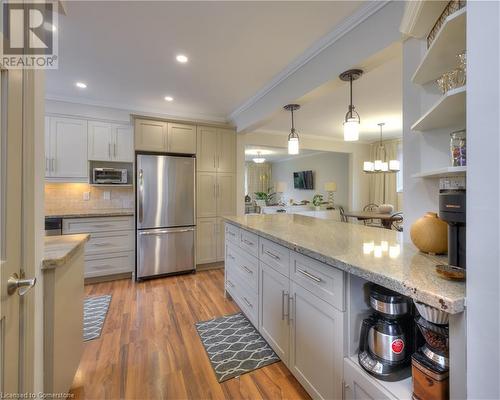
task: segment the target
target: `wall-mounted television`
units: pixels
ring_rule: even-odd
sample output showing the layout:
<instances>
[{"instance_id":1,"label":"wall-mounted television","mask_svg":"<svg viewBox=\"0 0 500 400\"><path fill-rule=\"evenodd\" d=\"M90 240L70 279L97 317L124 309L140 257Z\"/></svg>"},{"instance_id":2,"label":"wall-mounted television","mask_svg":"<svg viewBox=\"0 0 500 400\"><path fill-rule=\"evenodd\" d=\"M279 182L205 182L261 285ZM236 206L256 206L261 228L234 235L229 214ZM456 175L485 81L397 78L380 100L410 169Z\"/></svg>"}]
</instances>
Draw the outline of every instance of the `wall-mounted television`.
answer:
<instances>
[{"instance_id":1,"label":"wall-mounted television","mask_svg":"<svg viewBox=\"0 0 500 400\"><path fill-rule=\"evenodd\" d=\"M293 172L294 188L296 189L300 189L313 190L314 188L313 175L313 171L309 170L305 171Z\"/></svg>"}]
</instances>

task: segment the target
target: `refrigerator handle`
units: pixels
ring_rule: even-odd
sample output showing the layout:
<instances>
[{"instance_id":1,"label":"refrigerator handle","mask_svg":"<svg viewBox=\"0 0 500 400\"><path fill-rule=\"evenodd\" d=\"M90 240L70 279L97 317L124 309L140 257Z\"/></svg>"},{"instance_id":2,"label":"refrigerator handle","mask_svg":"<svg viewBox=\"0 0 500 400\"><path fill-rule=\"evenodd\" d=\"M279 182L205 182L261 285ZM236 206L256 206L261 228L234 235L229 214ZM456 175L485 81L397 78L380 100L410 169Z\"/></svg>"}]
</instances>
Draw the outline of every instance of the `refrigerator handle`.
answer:
<instances>
[{"instance_id":1,"label":"refrigerator handle","mask_svg":"<svg viewBox=\"0 0 500 400\"><path fill-rule=\"evenodd\" d=\"M143 223L143 203L144 199L143 198L144 194L143 185L143 171L141 168L139 171L139 188L138 209L138 217L139 223Z\"/></svg>"}]
</instances>

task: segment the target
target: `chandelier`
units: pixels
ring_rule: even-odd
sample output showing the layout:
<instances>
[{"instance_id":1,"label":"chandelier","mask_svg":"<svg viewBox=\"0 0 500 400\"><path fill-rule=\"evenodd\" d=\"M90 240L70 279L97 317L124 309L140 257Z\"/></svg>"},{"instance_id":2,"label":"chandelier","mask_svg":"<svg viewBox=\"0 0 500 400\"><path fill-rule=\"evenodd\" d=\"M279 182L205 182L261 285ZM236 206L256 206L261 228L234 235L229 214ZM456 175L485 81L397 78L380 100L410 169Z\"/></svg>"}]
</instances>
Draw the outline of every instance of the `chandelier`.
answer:
<instances>
[{"instance_id":1,"label":"chandelier","mask_svg":"<svg viewBox=\"0 0 500 400\"><path fill-rule=\"evenodd\" d=\"M380 137L378 149L376 153L376 159L373 161L365 161L363 164L363 171L366 173L394 173L400 171L400 164L399 160L392 159L388 161L387 158L387 152L385 147L383 143L383 135L382 130L385 123L379 123L380 131Z\"/></svg>"}]
</instances>

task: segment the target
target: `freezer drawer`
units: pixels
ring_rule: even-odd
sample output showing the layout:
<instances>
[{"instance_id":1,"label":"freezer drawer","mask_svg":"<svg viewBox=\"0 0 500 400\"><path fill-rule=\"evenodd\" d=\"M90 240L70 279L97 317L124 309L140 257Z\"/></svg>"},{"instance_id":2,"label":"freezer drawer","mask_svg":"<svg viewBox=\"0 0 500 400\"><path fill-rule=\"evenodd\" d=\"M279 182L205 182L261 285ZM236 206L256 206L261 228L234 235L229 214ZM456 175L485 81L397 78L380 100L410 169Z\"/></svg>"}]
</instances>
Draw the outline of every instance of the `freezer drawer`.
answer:
<instances>
[{"instance_id":1,"label":"freezer drawer","mask_svg":"<svg viewBox=\"0 0 500 400\"><path fill-rule=\"evenodd\" d=\"M157 275L168 274L195 269L195 227L184 227L180 228L170 228L143 230L137 231L137 278L153 277Z\"/></svg>"}]
</instances>

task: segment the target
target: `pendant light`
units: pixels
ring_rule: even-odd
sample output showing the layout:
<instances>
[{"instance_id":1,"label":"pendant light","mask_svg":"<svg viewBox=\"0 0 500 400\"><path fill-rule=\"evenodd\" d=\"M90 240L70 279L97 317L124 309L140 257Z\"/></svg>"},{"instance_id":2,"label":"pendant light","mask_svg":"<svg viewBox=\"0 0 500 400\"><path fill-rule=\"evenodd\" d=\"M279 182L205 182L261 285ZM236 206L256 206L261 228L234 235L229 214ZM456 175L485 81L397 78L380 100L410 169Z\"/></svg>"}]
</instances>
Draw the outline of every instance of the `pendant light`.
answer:
<instances>
[{"instance_id":1,"label":"pendant light","mask_svg":"<svg viewBox=\"0 0 500 400\"><path fill-rule=\"evenodd\" d=\"M295 104L289 104L284 106L284 109L291 112L291 128L290 133L288 136L288 155L294 155L299 154L299 137L294 127L294 111L299 110L301 105Z\"/></svg>"},{"instance_id":2,"label":"pendant light","mask_svg":"<svg viewBox=\"0 0 500 400\"><path fill-rule=\"evenodd\" d=\"M355 110L353 103L352 97L352 85L353 81L359 79L364 72L360 69L352 69L346 71L339 75L339 78L343 81L349 82L350 86L350 103L348 107L348 111L345 116L343 124L344 130L344 141L355 141L359 140L359 134L360 116Z\"/></svg>"},{"instance_id":3,"label":"pendant light","mask_svg":"<svg viewBox=\"0 0 500 400\"><path fill-rule=\"evenodd\" d=\"M382 130L385 123L379 123L380 131L380 136L378 150L378 158L373 161L365 161L363 164L363 171L367 173L375 173L398 172L400 169L400 164L399 160L386 160L386 149L383 143L383 134Z\"/></svg>"},{"instance_id":4,"label":"pendant light","mask_svg":"<svg viewBox=\"0 0 500 400\"><path fill-rule=\"evenodd\" d=\"M257 151L257 157L252 159L254 163L260 164L265 162L266 159L261 156L261 152L259 151Z\"/></svg>"}]
</instances>

